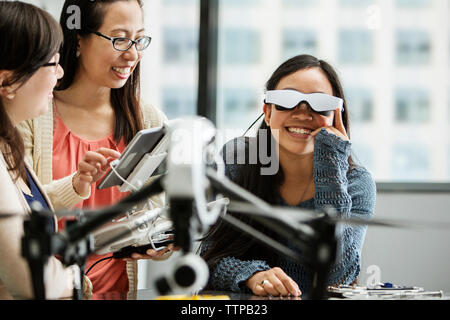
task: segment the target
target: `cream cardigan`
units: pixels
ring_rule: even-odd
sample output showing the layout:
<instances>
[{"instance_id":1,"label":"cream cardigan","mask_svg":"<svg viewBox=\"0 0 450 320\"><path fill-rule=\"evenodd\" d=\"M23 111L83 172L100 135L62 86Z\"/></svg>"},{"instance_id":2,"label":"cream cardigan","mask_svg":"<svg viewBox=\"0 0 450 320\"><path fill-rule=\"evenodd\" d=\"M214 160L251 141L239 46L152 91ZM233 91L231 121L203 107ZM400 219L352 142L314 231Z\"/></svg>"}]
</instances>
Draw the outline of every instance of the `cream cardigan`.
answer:
<instances>
[{"instance_id":1,"label":"cream cardigan","mask_svg":"<svg viewBox=\"0 0 450 320\"><path fill-rule=\"evenodd\" d=\"M25 121L18 126L24 140L27 161L33 168L44 187L43 187L50 198L55 209L59 209L70 208L81 201L90 197L82 198L74 191L72 180L74 174L59 180L53 181L52 173L53 129L54 120L52 103L50 104L48 112L40 117L32 120ZM161 127L167 118L160 110L150 105L145 105L141 108L145 128ZM127 271L130 293L137 291L137 261L127 262ZM160 206L164 205L164 201L163 197L151 198Z\"/></svg>"},{"instance_id":2,"label":"cream cardigan","mask_svg":"<svg viewBox=\"0 0 450 320\"><path fill-rule=\"evenodd\" d=\"M0 151L0 214L17 214L19 217L7 219L0 219L0 300L19 299L28 299L33 298L33 291L29 267L26 261L21 255L21 239L23 235L23 217L27 216L31 210L22 192L29 194L29 190L23 179L18 179L15 183L8 170L2 153ZM60 261L51 256L45 268L45 277L46 297L50 299L67 298L72 297L73 291L73 280L74 274L72 268L64 268ZM49 205L52 208L50 200L46 195L32 169L27 164L27 169Z\"/></svg>"}]
</instances>

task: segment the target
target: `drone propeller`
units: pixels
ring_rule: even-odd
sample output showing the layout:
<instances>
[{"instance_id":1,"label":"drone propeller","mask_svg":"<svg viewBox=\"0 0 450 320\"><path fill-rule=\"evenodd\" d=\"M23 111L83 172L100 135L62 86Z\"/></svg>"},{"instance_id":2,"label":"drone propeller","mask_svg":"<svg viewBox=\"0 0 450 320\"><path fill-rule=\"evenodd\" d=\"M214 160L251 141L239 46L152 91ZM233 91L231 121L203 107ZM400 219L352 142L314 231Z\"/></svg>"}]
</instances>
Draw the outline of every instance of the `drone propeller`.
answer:
<instances>
[{"instance_id":1,"label":"drone propeller","mask_svg":"<svg viewBox=\"0 0 450 320\"><path fill-rule=\"evenodd\" d=\"M423 229L446 230L450 229L450 223L446 222L428 221L394 220L396 219L384 219L380 218L371 220L358 218L338 218L330 208L331 214L326 218L331 222L336 224L340 223L350 225L358 225L376 227L408 229ZM318 211L276 206L272 206L273 214L278 219L299 223L305 223L320 219L325 216L323 212ZM228 207L228 212L245 213L252 215L267 217L266 213L261 214L260 209L251 204L238 201L231 201Z\"/></svg>"}]
</instances>

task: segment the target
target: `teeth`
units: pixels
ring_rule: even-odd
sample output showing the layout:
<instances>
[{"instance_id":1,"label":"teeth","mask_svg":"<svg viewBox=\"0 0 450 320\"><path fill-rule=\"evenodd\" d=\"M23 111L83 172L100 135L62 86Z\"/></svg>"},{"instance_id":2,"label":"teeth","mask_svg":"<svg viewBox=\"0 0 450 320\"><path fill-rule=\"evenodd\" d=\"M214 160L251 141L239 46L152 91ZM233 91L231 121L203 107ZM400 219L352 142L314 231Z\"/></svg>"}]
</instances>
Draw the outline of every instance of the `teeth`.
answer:
<instances>
[{"instance_id":1,"label":"teeth","mask_svg":"<svg viewBox=\"0 0 450 320\"><path fill-rule=\"evenodd\" d=\"M299 128L297 128L289 127L288 130L290 132L298 134L303 134L307 135L311 134L312 131L310 130Z\"/></svg>"},{"instance_id":2,"label":"teeth","mask_svg":"<svg viewBox=\"0 0 450 320\"><path fill-rule=\"evenodd\" d=\"M113 67L112 69L117 72L121 74L125 74L123 75L129 74L131 69L129 68L121 68Z\"/></svg>"}]
</instances>

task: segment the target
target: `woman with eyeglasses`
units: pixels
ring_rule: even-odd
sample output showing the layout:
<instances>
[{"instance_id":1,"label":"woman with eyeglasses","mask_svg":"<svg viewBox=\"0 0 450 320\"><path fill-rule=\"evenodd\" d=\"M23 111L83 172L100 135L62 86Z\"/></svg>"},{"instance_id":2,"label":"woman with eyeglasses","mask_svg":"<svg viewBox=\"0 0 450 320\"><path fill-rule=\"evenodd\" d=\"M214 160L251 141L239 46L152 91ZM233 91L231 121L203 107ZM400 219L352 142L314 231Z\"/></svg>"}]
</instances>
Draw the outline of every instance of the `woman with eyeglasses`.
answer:
<instances>
[{"instance_id":1,"label":"woman with eyeglasses","mask_svg":"<svg viewBox=\"0 0 450 320\"><path fill-rule=\"evenodd\" d=\"M225 145L223 155L226 167L226 175L233 181L262 199L273 205L312 210L320 210L329 207L334 208L340 218L355 217L369 219L373 215L376 196L376 186L369 172L352 161L348 111L342 87L337 74L328 63L308 55L301 55L289 59L276 70L267 83L264 107L264 120L256 137L244 137L233 140ZM201 245L201 254L208 263L211 272L209 289L252 293L259 296L299 296L303 293L310 293L313 285L313 272L307 266L275 253L248 236L221 222L214 226ZM361 253L366 231L366 226L345 225L340 235L336 261L328 276L328 285L350 285L356 281L360 271ZM304 252L289 239L282 238L269 228L255 222L244 215L236 215L241 219L299 253ZM254 163L238 164L237 159L259 159ZM302 259L315 257L301 255Z\"/></svg>"},{"instance_id":2,"label":"woman with eyeglasses","mask_svg":"<svg viewBox=\"0 0 450 320\"><path fill-rule=\"evenodd\" d=\"M35 201L43 208L49 210L53 209L51 202L41 185L31 166L26 163L24 142L16 126L22 121L37 117L47 112L48 104L57 81L63 76L63 71L59 64L59 49L63 40L62 32L57 22L46 12L32 5L20 2L0 1L0 74L0 244L0 300L13 299L33 299L34 295L30 270L26 260L21 255L22 246L21 241L24 231L24 221L31 212L30 208ZM73 294L74 269L64 267L55 257L51 257L44 268L46 299L71 298ZM49 218L47 227L56 230L56 218ZM89 294L90 286L89 281L85 278L85 293Z\"/></svg>"},{"instance_id":3,"label":"woman with eyeglasses","mask_svg":"<svg viewBox=\"0 0 450 320\"><path fill-rule=\"evenodd\" d=\"M60 22L64 35L64 44L61 51L61 64L66 74L58 83L49 112L38 119L23 124L20 128L26 143L26 154L57 208L99 208L113 205L129 194L120 192L117 187L101 190L96 188L98 182L108 170L110 161L118 158L138 131L148 128L161 126L166 119L165 115L155 107L142 103L140 95L140 62L151 41L144 27L142 1L138 0L127 1L123 0L93 1L87 0L66 0L63 7ZM149 250L146 255L134 254L130 259L124 260L103 259L112 255L90 255L86 265L86 271L95 264L88 275L92 282L95 294L133 292L137 287L137 259L166 259L171 251L167 248L161 251ZM152 198L158 206L163 206L163 196ZM78 29L75 22L78 13L81 24Z\"/></svg>"}]
</instances>

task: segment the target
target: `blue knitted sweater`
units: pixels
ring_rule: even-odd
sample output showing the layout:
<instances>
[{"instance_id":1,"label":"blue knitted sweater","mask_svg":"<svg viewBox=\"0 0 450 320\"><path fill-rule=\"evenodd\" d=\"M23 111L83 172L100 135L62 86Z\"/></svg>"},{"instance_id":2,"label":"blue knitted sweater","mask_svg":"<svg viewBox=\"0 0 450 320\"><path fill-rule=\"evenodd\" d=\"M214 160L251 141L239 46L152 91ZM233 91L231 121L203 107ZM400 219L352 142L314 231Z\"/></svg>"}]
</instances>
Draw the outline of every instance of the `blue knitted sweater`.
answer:
<instances>
[{"instance_id":1,"label":"blue knitted sweater","mask_svg":"<svg viewBox=\"0 0 450 320\"><path fill-rule=\"evenodd\" d=\"M348 159L351 151L351 143L323 130L316 136L314 154L314 172L315 194L314 198L301 203L295 207L310 209L319 209L331 206L336 209L339 217L353 217L369 219L373 216L376 198L376 186L369 172L362 167L356 167L349 169ZM329 275L329 285L344 284L349 284L355 281L360 271L362 248L367 228L366 226L352 226L346 225L340 234L340 244L337 254L338 258ZM257 272L271 269L268 263L262 260L246 260L229 256L220 260L211 271L210 280L208 285L212 290L242 292L250 292L243 283ZM298 284L302 292L307 292L312 286L312 274L307 268L288 258L281 255L278 259L278 266ZM226 174L231 180L235 180L240 168L239 164L226 165ZM278 193L276 196L278 205L289 206ZM242 137L229 142L249 148L247 143L241 143ZM209 247L207 239L202 245L201 254L205 252Z\"/></svg>"}]
</instances>

